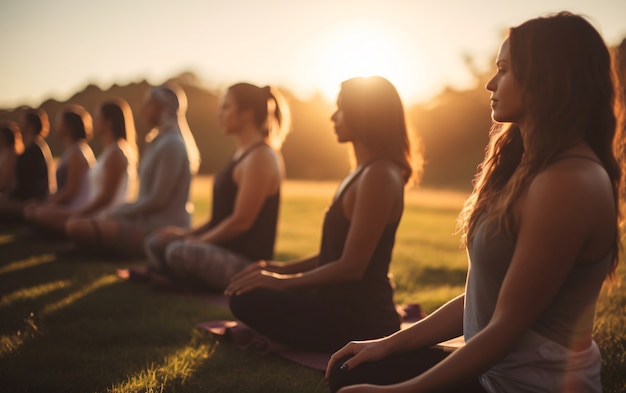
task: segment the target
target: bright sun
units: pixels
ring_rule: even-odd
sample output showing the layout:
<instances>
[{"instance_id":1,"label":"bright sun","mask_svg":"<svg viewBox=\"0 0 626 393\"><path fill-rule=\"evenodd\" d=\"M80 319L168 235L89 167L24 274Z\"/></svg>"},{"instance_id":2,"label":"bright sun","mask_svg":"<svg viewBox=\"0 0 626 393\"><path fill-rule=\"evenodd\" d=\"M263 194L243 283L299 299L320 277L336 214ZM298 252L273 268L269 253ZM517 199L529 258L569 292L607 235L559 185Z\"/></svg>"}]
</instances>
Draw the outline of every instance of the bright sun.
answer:
<instances>
[{"instance_id":1,"label":"bright sun","mask_svg":"<svg viewBox=\"0 0 626 393\"><path fill-rule=\"evenodd\" d=\"M404 100L422 99L433 90L432 81L428 81L427 63L419 58L425 52L411 38L400 35L390 26L368 23L352 23L329 28L317 35L310 48L314 58L307 68L311 70L311 77L327 99L335 100L341 82L352 77L378 75L385 77L395 85Z\"/></svg>"}]
</instances>

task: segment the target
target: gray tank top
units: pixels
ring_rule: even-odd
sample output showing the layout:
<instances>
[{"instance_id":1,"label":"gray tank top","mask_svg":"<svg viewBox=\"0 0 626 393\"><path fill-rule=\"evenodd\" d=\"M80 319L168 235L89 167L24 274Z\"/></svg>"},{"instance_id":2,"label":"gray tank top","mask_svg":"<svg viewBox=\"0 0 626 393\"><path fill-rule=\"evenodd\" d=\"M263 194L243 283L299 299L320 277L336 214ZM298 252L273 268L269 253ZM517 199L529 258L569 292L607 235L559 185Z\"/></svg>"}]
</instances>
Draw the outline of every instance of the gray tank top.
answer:
<instances>
[{"instance_id":1,"label":"gray tank top","mask_svg":"<svg viewBox=\"0 0 626 393\"><path fill-rule=\"evenodd\" d=\"M601 362L599 349L593 341L588 349L580 351L571 350L572 338L589 337L592 331L596 301L603 282L610 269L612 251L596 261L574 265L560 290L547 308L524 335L512 350L479 378L484 388L489 392L505 393L571 391L601 392L600 369ZM514 248L514 240L509 239L502 233L486 233L484 221L478 227L468 247L470 263L466 285L464 319L464 334L466 342L483 329L491 318L502 283L512 259Z\"/></svg>"}]
</instances>

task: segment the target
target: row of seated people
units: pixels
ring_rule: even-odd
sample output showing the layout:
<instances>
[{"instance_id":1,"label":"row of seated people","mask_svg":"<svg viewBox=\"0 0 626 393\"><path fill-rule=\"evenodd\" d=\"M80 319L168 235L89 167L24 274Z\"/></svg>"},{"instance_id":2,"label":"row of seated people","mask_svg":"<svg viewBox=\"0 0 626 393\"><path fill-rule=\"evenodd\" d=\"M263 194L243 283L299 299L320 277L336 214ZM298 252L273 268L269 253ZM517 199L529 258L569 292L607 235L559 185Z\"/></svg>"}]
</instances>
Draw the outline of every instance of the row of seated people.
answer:
<instances>
[{"instance_id":1,"label":"row of seated people","mask_svg":"<svg viewBox=\"0 0 626 393\"><path fill-rule=\"evenodd\" d=\"M106 248L147 257L149 270L129 270L129 279L144 282L170 282L179 287L218 290L230 296L230 310L242 322L276 342L300 349L333 352L326 374L331 391L352 392L397 391L494 392L578 391L601 392L600 352L592 337L595 304L605 279L614 273L619 257L620 198L623 191L623 141L616 123L610 53L598 32L584 18L567 12L531 20L510 30L498 53L496 74L488 83L494 124L490 144L476 179L475 188L459 217L459 226L468 250L469 266L465 291L419 322L401 331L389 271L397 229L403 213L405 188L422 168L414 164L421 157L412 150L402 102L394 86L382 77L354 78L342 83L332 120L338 142L351 144L355 167L339 186L324 217L319 253L292 262L272 261L284 167L279 150L289 123L288 110L276 89L241 83L229 87L221 101L220 118L224 131L236 141L234 158L214 177L212 215L206 223L191 229L185 207L199 158L184 119L184 96L170 87L152 89L141 112L153 130L139 166L139 192L135 202L125 203L102 216L71 213L64 228L71 239L92 249ZM49 211L63 196L66 210L73 199L63 195L72 173L83 176L86 169L58 175L62 187L47 201L25 205L22 215L44 226L48 217L68 214ZM94 160L76 126L85 115L60 127L85 169ZM463 334L466 344L451 354L432 345ZM28 144L41 143L41 137L28 136ZM72 186L73 195L80 195L80 187Z\"/></svg>"}]
</instances>

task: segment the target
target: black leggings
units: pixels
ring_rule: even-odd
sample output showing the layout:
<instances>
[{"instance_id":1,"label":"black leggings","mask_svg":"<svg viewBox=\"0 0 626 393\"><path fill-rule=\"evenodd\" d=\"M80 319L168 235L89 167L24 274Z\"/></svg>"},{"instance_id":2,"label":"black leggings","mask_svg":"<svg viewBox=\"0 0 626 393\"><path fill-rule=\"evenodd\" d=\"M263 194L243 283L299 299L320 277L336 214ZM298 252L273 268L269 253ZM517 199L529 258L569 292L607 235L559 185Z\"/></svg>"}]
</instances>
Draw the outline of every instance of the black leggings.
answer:
<instances>
[{"instance_id":1,"label":"black leggings","mask_svg":"<svg viewBox=\"0 0 626 393\"><path fill-rule=\"evenodd\" d=\"M276 342L295 348L320 352L333 352L339 349L352 340L360 340L378 338L388 335L398 330L399 326L394 329L389 327L389 323L379 326L353 321L346 307L337 307L322 299L314 293L310 292L278 290L266 288L260 288L237 296L231 296L230 301L230 308L235 317L256 331Z\"/></svg>"},{"instance_id":2,"label":"black leggings","mask_svg":"<svg viewBox=\"0 0 626 393\"><path fill-rule=\"evenodd\" d=\"M390 385L408 380L423 373L447 357L450 352L437 347L432 347L390 356L379 361L363 363L351 370L340 370L341 365L351 356L338 360L333 366L328 383L331 392L335 392L343 387L358 384ZM437 392L454 393L487 393L476 378Z\"/></svg>"}]
</instances>

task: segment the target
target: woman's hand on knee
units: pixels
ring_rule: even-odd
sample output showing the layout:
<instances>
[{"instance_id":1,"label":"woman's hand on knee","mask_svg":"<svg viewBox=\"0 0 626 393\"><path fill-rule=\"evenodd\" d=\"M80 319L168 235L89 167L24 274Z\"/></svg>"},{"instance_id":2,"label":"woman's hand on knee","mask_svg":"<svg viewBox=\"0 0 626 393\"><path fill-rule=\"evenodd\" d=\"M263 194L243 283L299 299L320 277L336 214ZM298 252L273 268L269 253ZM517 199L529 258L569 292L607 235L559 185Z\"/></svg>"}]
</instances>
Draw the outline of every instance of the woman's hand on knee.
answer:
<instances>
[{"instance_id":1,"label":"woman's hand on knee","mask_svg":"<svg viewBox=\"0 0 626 393\"><path fill-rule=\"evenodd\" d=\"M325 377L327 381L334 368L338 367L340 372L345 372L353 369L365 362L375 361L385 358L388 354L384 339L376 339L378 340L358 341L352 341L336 352L331 357L327 366Z\"/></svg>"},{"instance_id":2,"label":"woman's hand on knee","mask_svg":"<svg viewBox=\"0 0 626 393\"><path fill-rule=\"evenodd\" d=\"M169 226L158 230L153 233L152 236L156 237L163 241L167 241L168 242L180 239L186 236L188 231L183 228Z\"/></svg>"}]
</instances>

